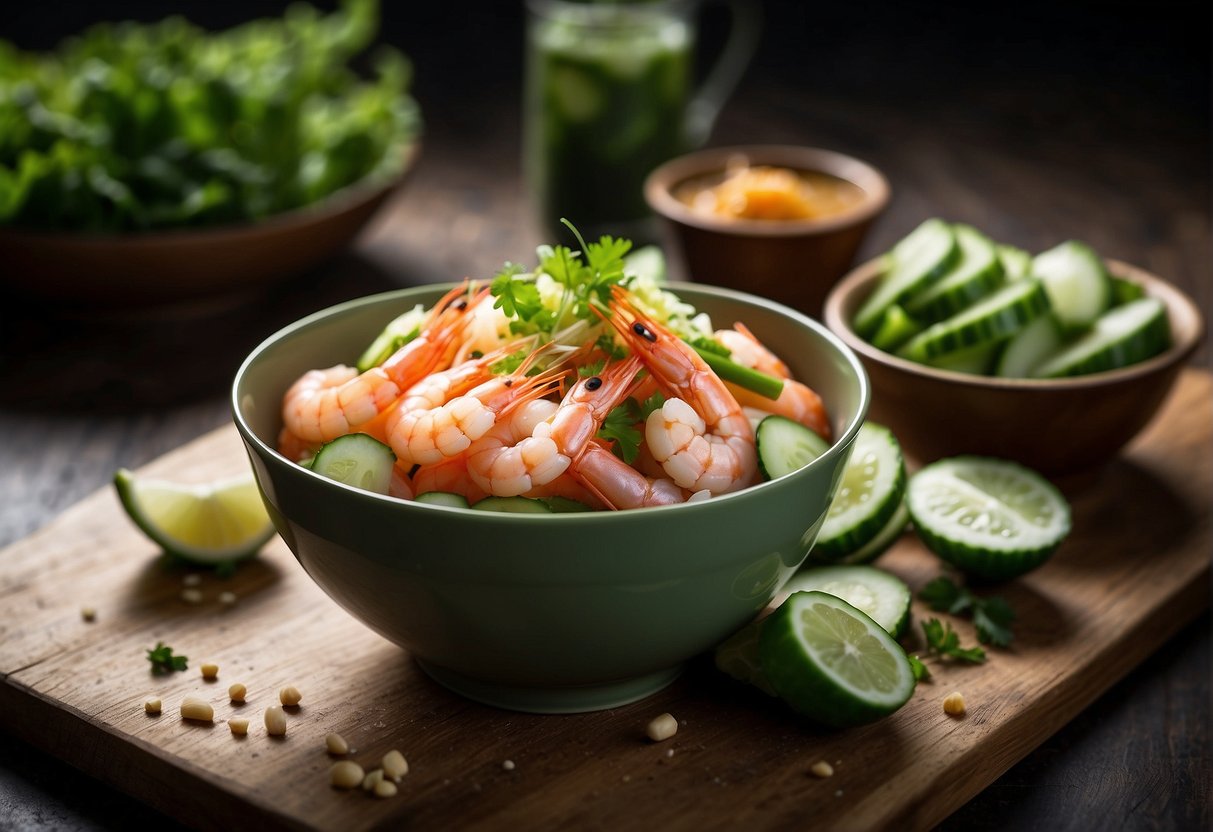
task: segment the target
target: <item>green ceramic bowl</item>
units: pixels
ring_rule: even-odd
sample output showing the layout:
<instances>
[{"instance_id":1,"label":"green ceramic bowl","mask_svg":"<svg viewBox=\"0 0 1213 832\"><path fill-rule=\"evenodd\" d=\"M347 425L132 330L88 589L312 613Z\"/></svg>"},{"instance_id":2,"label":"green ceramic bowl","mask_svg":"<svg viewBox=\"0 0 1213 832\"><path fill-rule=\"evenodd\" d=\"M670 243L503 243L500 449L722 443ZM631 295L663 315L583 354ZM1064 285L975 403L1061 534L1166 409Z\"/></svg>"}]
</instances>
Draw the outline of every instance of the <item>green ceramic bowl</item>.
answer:
<instances>
[{"instance_id":1,"label":"green ceramic bowl","mask_svg":"<svg viewBox=\"0 0 1213 832\"><path fill-rule=\"evenodd\" d=\"M723 327L742 320L790 365L795 375L823 395L838 439L827 453L799 471L743 491L704 502L629 511L546 515L504 514L405 502L343 486L290 462L274 450L284 390L307 369L350 363L390 319L419 302L433 303L446 287L420 287L361 299L321 311L280 331L256 348L239 369L233 388L234 419L248 449L256 477L276 527L305 570L326 593L367 626L408 650L434 679L468 697L505 708L538 712L579 712L613 707L647 696L674 680L684 662L720 642L762 609L805 558L815 539L869 403L869 382L855 355L822 325L778 304L732 291L690 284L674 288Z\"/></svg>"}]
</instances>

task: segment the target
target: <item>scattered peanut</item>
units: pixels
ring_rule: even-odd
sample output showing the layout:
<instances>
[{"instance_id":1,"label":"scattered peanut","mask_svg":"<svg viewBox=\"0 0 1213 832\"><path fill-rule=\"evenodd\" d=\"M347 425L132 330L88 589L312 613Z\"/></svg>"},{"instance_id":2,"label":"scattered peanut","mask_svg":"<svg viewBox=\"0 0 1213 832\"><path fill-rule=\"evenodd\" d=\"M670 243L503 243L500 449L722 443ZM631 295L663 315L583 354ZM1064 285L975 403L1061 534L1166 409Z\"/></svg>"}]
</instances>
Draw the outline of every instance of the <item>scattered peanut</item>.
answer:
<instances>
[{"instance_id":1,"label":"scattered peanut","mask_svg":"<svg viewBox=\"0 0 1213 832\"><path fill-rule=\"evenodd\" d=\"M241 736L247 735L248 732L249 720L245 718L230 718L228 722L232 735Z\"/></svg>"},{"instance_id":2,"label":"scattered peanut","mask_svg":"<svg viewBox=\"0 0 1213 832\"><path fill-rule=\"evenodd\" d=\"M833 766L826 761L822 760L817 762L810 768L810 772L815 776L821 778L828 778L833 776L834 772Z\"/></svg>"},{"instance_id":3,"label":"scattered peanut","mask_svg":"<svg viewBox=\"0 0 1213 832\"><path fill-rule=\"evenodd\" d=\"M218 594L218 599L219 603L225 606L231 606L236 603L237 597L233 592L225 591Z\"/></svg>"},{"instance_id":4,"label":"scattered peanut","mask_svg":"<svg viewBox=\"0 0 1213 832\"><path fill-rule=\"evenodd\" d=\"M945 713L951 716L960 716L964 714L966 709L965 701L962 694L958 692L952 692L945 697L943 701L943 709Z\"/></svg>"},{"instance_id":5,"label":"scattered peanut","mask_svg":"<svg viewBox=\"0 0 1213 832\"><path fill-rule=\"evenodd\" d=\"M235 683L230 686L228 690L229 698L233 703L243 703L246 697L247 689L245 685L241 683Z\"/></svg>"},{"instance_id":6,"label":"scattered peanut","mask_svg":"<svg viewBox=\"0 0 1213 832\"><path fill-rule=\"evenodd\" d=\"M409 767L406 759L400 751L396 750L390 750L382 759L382 764L384 775L397 783L408 773Z\"/></svg>"},{"instance_id":7,"label":"scattered peanut","mask_svg":"<svg viewBox=\"0 0 1213 832\"><path fill-rule=\"evenodd\" d=\"M661 714L650 721L646 728L646 732L649 739L655 742L660 742L668 739L674 736L678 729L678 722L669 712Z\"/></svg>"},{"instance_id":8,"label":"scattered peanut","mask_svg":"<svg viewBox=\"0 0 1213 832\"><path fill-rule=\"evenodd\" d=\"M199 604L204 599L201 591L195 588L188 588L183 590L180 595L182 601L191 604Z\"/></svg>"},{"instance_id":9,"label":"scattered peanut","mask_svg":"<svg viewBox=\"0 0 1213 832\"><path fill-rule=\"evenodd\" d=\"M294 686L288 686L281 689L279 693L279 698L283 706L294 706L298 705L302 698L301 692Z\"/></svg>"},{"instance_id":10,"label":"scattered peanut","mask_svg":"<svg viewBox=\"0 0 1213 832\"><path fill-rule=\"evenodd\" d=\"M145 701L144 706L145 712L149 714L156 715L160 714L162 709L162 701L158 698L151 698Z\"/></svg>"},{"instance_id":11,"label":"scattered peanut","mask_svg":"<svg viewBox=\"0 0 1213 832\"><path fill-rule=\"evenodd\" d=\"M92 622L96 620L96 609L90 606L81 607L81 617L86 622Z\"/></svg>"},{"instance_id":12,"label":"scattered peanut","mask_svg":"<svg viewBox=\"0 0 1213 832\"><path fill-rule=\"evenodd\" d=\"M185 719L209 722L213 722L214 712L210 703L196 697L188 696L183 699L180 710L182 718Z\"/></svg>"},{"instance_id":13,"label":"scattered peanut","mask_svg":"<svg viewBox=\"0 0 1213 832\"><path fill-rule=\"evenodd\" d=\"M213 663L205 663L200 666L201 676L207 680L213 680L217 678L219 669L218 665Z\"/></svg>"},{"instance_id":14,"label":"scattered peanut","mask_svg":"<svg viewBox=\"0 0 1213 832\"><path fill-rule=\"evenodd\" d=\"M286 719L282 707L278 706L269 706L265 712L264 717L267 733L272 736L285 736L287 727Z\"/></svg>"},{"instance_id":15,"label":"scattered peanut","mask_svg":"<svg viewBox=\"0 0 1213 832\"><path fill-rule=\"evenodd\" d=\"M325 738L326 749L329 754L337 756L342 756L349 753L349 746L347 741L340 735L336 733L328 733Z\"/></svg>"},{"instance_id":16,"label":"scattered peanut","mask_svg":"<svg viewBox=\"0 0 1213 832\"><path fill-rule=\"evenodd\" d=\"M183 576L183 585L186 587L196 587L202 584L202 576L196 573L191 573Z\"/></svg>"},{"instance_id":17,"label":"scattered peanut","mask_svg":"<svg viewBox=\"0 0 1213 832\"><path fill-rule=\"evenodd\" d=\"M372 791L384 778L384 773L383 769L375 769L366 774L362 782L362 788L367 791Z\"/></svg>"},{"instance_id":18,"label":"scattered peanut","mask_svg":"<svg viewBox=\"0 0 1213 832\"><path fill-rule=\"evenodd\" d=\"M514 762L509 759L507 759L502 762L501 766L503 770L507 771L511 771L515 770L516 766Z\"/></svg>"},{"instance_id":19,"label":"scattered peanut","mask_svg":"<svg viewBox=\"0 0 1213 832\"><path fill-rule=\"evenodd\" d=\"M389 780L381 780L375 784L373 789L374 795L379 798L389 798L395 796L398 791L397 786Z\"/></svg>"},{"instance_id":20,"label":"scattered peanut","mask_svg":"<svg viewBox=\"0 0 1213 832\"><path fill-rule=\"evenodd\" d=\"M362 767L351 761L341 761L334 764L330 770L330 779L333 787L343 789L354 789L363 782L364 774ZM277 710L280 715L282 710L275 706L272 710Z\"/></svg>"}]
</instances>

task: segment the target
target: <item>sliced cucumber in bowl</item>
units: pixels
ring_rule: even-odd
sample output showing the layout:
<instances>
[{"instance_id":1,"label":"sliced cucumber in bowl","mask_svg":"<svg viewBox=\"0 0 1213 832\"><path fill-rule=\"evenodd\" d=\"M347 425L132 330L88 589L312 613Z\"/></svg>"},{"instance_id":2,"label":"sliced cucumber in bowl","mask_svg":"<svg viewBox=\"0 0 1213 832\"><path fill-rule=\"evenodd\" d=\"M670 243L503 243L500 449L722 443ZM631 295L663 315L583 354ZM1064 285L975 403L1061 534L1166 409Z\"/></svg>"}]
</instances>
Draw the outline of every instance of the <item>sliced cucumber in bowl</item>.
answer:
<instances>
[{"instance_id":1,"label":"sliced cucumber in bowl","mask_svg":"<svg viewBox=\"0 0 1213 832\"><path fill-rule=\"evenodd\" d=\"M1036 378L1060 378L1109 371L1141 362L1165 351L1170 346L1170 329L1166 306L1155 297L1144 297L1113 309L1098 318L1090 331L1039 364L1031 372Z\"/></svg>"},{"instance_id":2,"label":"sliced cucumber in bowl","mask_svg":"<svg viewBox=\"0 0 1213 832\"><path fill-rule=\"evenodd\" d=\"M910 295L904 302L906 314L929 325L959 312L997 287L1003 280L1003 268L995 244L977 230L965 225L953 226L960 253L958 260L950 271L928 286Z\"/></svg>"},{"instance_id":3,"label":"sliced cucumber in bowl","mask_svg":"<svg viewBox=\"0 0 1213 832\"><path fill-rule=\"evenodd\" d=\"M1031 273L1043 282L1058 321L1069 331L1080 330L1090 326L1111 306L1113 298L1113 286L1103 263L1098 254L1086 244L1070 240L1038 255L1032 260Z\"/></svg>"}]
</instances>

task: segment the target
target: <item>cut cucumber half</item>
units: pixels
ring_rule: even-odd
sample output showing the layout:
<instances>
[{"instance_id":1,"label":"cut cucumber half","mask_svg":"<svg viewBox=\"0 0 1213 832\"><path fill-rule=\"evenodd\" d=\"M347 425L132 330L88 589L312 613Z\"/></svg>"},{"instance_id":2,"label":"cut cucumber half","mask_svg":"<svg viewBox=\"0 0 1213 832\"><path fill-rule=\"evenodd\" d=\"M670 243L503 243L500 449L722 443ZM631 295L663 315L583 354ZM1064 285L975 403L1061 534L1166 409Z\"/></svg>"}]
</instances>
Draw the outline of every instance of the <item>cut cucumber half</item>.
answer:
<instances>
[{"instance_id":1,"label":"cut cucumber half","mask_svg":"<svg viewBox=\"0 0 1213 832\"><path fill-rule=\"evenodd\" d=\"M904 304L905 310L910 316L927 324L935 323L962 310L997 287L1003 280L1003 268L994 243L977 230L965 225L954 225L954 230L960 254L954 266L940 278L924 288L909 295Z\"/></svg>"},{"instance_id":2,"label":"cut cucumber half","mask_svg":"<svg viewBox=\"0 0 1213 832\"><path fill-rule=\"evenodd\" d=\"M950 269L960 254L953 229L941 219L928 219L895 246L888 256L890 268L857 313L853 323L855 329L861 336L870 337L876 330L887 308L937 279Z\"/></svg>"},{"instance_id":3,"label":"cut cucumber half","mask_svg":"<svg viewBox=\"0 0 1213 832\"><path fill-rule=\"evenodd\" d=\"M1007 341L999 354L995 368L995 375L1008 378L1029 378L1032 370L1050 356L1059 352L1064 344L1061 327L1051 312L1040 316Z\"/></svg>"},{"instance_id":4,"label":"cut cucumber half","mask_svg":"<svg viewBox=\"0 0 1213 832\"><path fill-rule=\"evenodd\" d=\"M472 506L474 510L513 513L554 513L542 500L522 497L501 497L491 496L482 499Z\"/></svg>"},{"instance_id":5,"label":"cut cucumber half","mask_svg":"<svg viewBox=\"0 0 1213 832\"><path fill-rule=\"evenodd\" d=\"M815 591L824 592L842 599L869 616L895 638L900 638L909 627L912 592L903 581L889 573L871 566L857 565L836 565L806 568L796 573L783 588L788 592Z\"/></svg>"},{"instance_id":6,"label":"cut cucumber half","mask_svg":"<svg viewBox=\"0 0 1213 832\"><path fill-rule=\"evenodd\" d=\"M768 481L802 468L828 450L830 444L814 431L790 419L774 414L762 419L755 432L758 460L761 471Z\"/></svg>"},{"instance_id":7,"label":"cut cucumber half","mask_svg":"<svg viewBox=\"0 0 1213 832\"><path fill-rule=\"evenodd\" d=\"M840 728L870 723L893 713L908 701L915 689L915 679L905 652L881 625L845 601L820 591L796 592L762 623L758 652L762 670L779 696L797 711L818 722Z\"/></svg>"},{"instance_id":8,"label":"cut cucumber half","mask_svg":"<svg viewBox=\"0 0 1213 832\"><path fill-rule=\"evenodd\" d=\"M906 501L917 534L931 551L972 576L993 580L1010 579L1043 564L1071 531L1070 506L1058 490L1038 474L1013 462L983 457L963 456L941 460L923 468L910 479Z\"/></svg>"},{"instance_id":9,"label":"cut cucumber half","mask_svg":"<svg viewBox=\"0 0 1213 832\"><path fill-rule=\"evenodd\" d=\"M892 352L912 337L918 334L924 328L923 324L909 316L900 304L893 304L886 309L882 317L880 325L871 339L871 345L887 352Z\"/></svg>"},{"instance_id":10,"label":"cut cucumber half","mask_svg":"<svg viewBox=\"0 0 1213 832\"><path fill-rule=\"evenodd\" d=\"M1146 297L1114 308L1097 319L1092 330L1035 367L1031 374L1038 378L1059 378L1108 371L1143 361L1165 351L1170 346L1170 329L1166 308L1158 298Z\"/></svg>"},{"instance_id":11,"label":"cut cucumber half","mask_svg":"<svg viewBox=\"0 0 1213 832\"><path fill-rule=\"evenodd\" d=\"M958 314L931 326L912 339L898 351L898 355L911 360L925 362L954 351L994 343L1012 335L1049 309L1049 299L1040 280L1030 278L1012 282Z\"/></svg>"},{"instance_id":12,"label":"cut cucumber half","mask_svg":"<svg viewBox=\"0 0 1213 832\"><path fill-rule=\"evenodd\" d=\"M120 469L115 473L114 484L121 504L134 523L166 553L199 565L214 566L235 562L251 557L267 543L275 531L257 486L251 474L203 485L185 485L153 479L143 479L127 469Z\"/></svg>"},{"instance_id":13,"label":"cut cucumber half","mask_svg":"<svg viewBox=\"0 0 1213 832\"><path fill-rule=\"evenodd\" d=\"M387 494L396 457L389 446L366 434L356 433L342 436L322 446L315 456L311 466L312 471L333 480L364 490L382 494Z\"/></svg>"},{"instance_id":14,"label":"cut cucumber half","mask_svg":"<svg viewBox=\"0 0 1213 832\"><path fill-rule=\"evenodd\" d=\"M1015 280L1026 276L1031 272L1032 257L1028 252L1013 246L1002 244L998 244L997 251L1003 267L1004 275L1008 280Z\"/></svg>"},{"instance_id":15,"label":"cut cucumber half","mask_svg":"<svg viewBox=\"0 0 1213 832\"><path fill-rule=\"evenodd\" d=\"M419 304L412 309L393 319L365 350L357 361L356 368L360 373L383 363L398 350L416 337L424 324L427 314L424 307Z\"/></svg>"},{"instance_id":16,"label":"cut cucumber half","mask_svg":"<svg viewBox=\"0 0 1213 832\"><path fill-rule=\"evenodd\" d=\"M1096 252L1087 245L1077 241L1068 241L1038 255L1033 259L1031 273L1044 283L1053 309L1060 323L1068 330L1077 330L1091 326L1100 315L1112 305L1112 285L1103 263Z\"/></svg>"},{"instance_id":17,"label":"cut cucumber half","mask_svg":"<svg viewBox=\"0 0 1213 832\"><path fill-rule=\"evenodd\" d=\"M901 503L906 483L906 476L903 456L896 438L886 427L866 421L858 432L847 464L814 548L817 558L836 561L863 547L881 532Z\"/></svg>"},{"instance_id":18,"label":"cut cucumber half","mask_svg":"<svg viewBox=\"0 0 1213 832\"><path fill-rule=\"evenodd\" d=\"M433 505L437 505L455 508L468 508L469 504L467 500L463 495L450 492L433 491L419 494L413 499L416 502Z\"/></svg>"},{"instance_id":19,"label":"cut cucumber half","mask_svg":"<svg viewBox=\"0 0 1213 832\"><path fill-rule=\"evenodd\" d=\"M778 696L763 672L759 655L759 645L762 621L755 621L740 630L718 646L714 652L714 661L717 668L728 675L739 681L753 685L771 696Z\"/></svg>"},{"instance_id":20,"label":"cut cucumber half","mask_svg":"<svg viewBox=\"0 0 1213 832\"><path fill-rule=\"evenodd\" d=\"M905 531L909 521L909 513L903 498L896 511L889 521L876 537L856 551L840 559L839 564L852 565L868 564L875 560L897 542Z\"/></svg>"}]
</instances>

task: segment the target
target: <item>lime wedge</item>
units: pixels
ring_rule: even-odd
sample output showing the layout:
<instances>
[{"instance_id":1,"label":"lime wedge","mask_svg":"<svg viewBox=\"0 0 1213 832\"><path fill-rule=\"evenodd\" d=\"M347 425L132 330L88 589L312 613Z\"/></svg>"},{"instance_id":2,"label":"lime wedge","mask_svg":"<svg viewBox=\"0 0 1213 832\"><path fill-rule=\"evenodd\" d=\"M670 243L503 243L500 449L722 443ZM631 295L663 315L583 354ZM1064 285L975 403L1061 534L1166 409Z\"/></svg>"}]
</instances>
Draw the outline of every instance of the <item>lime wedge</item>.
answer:
<instances>
[{"instance_id":1,"label":"lime wedge","mask_svg":"<svg viewBox=\"0 0 1213 832\"><path fill-rule=\"evenodd\" d=\"M973 576L993 580L1009 579L1043 564L1071 530L1070 507L1059 491L1040 475L1010 461L982 457L962 456L938 461L920 470L910 481L905 499L916 531L929 550Z\"/></svg>"},{"instance_id":2,"label":"lime wedge","mask_svg":"<svg viewBox=\"0 0 1213 832\"><path fill-rule=\"evenodd\" d=\"M794 709L817 722L839 728L870 723L893 713L908 701L915 688L914 676L904 651L883 627L844 600L819 591L796 592L763 623L759 647L762 670L780 697Z\"/></svg>"},{"instance_id":3,"label":"lime wedge","mask_svg":"<svg viewBox=\"0 0 1213 832\"><path fill-rule=\"evenodd\" d=\"M257 486L251 474L202 485L185 485L159 480L139 478L129 470L120 469L115 474L114 483L122 506L135 524L167 553L201 565L217 565L237 561L254 555L274 535L274 528L265 508Z\"/></svg>"}]
</instances>

